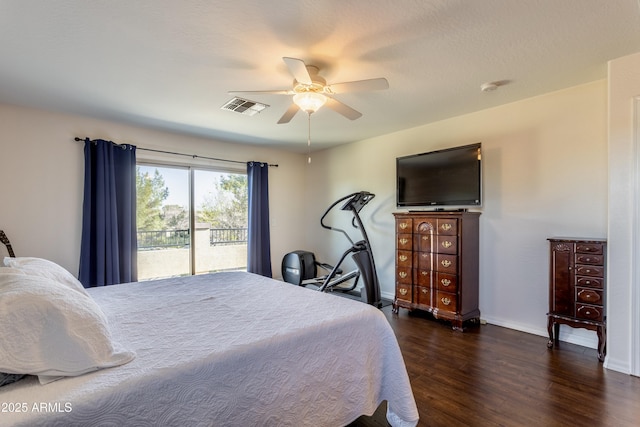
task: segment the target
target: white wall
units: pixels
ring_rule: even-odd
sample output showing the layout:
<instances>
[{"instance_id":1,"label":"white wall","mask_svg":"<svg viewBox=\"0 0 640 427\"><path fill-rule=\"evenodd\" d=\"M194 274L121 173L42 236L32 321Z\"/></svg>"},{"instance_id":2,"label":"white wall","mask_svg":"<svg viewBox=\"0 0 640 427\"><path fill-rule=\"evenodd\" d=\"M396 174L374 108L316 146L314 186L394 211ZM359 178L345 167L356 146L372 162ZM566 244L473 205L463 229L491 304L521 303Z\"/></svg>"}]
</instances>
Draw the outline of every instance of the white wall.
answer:
<instances>
[{"instance_id":1,"label":"white wall","mask_svg":"<svg viewBox=\"0 0 640 427\"><path fill-rule=\"evenodd\" d=\"M640 79L637 74L640 67L640 54L635 54L609 62L609 211L608 312L607 328L608 342L606 367L640 376L640 317L637 312L640 308L640 285L638 259L640 248L640 218L639 197L640 183L638 179L640 155L640 131L635 117L640 117Z\"/></svg>"},{"instance_id":2,"label":"white wall","mask_svg":"<svg viewBox=\"0 0 640 427\"><path fill-rule=\"evenodd\" d=\"M227 143L162 132L79 116L55 113L0 104L0 204L0 229L5 230L18 256L36 256L53 260L77 275L79 264L83 179L83 144L72 140L75 136L105 139L120 143L131 143L138 146L241 161L255 160L278 164L278 168L270 168L269 180L272 239L272 255L274 275L279 275L281 256L303 243L302 227L303 217L300 212L291 208L292 195L304 194L304 178L305 156L261 147ZM148 152L138 151L138 158L184 162L184 157L154 155ZM198 164L231 167L229 163L218 164L201 159ZM5 255L4 246L0 245L0 256Z\"/></svg>"},{"instance_id":3,"label":"white wall","mask_svg":"<svg viewBox=\"0 0 640 427\"><path fill-rule=\"evenodd\" d=\"M546 314L548 310L548 236L607 237L607 85L602 80L537 97L316 153L309 168L307 181L314 184L307 202L318 215L335 199L352 191L367 190L376 194L376 198L361 213L371 239L383 295L392 298L394 291L394 255L395 167L395 157L482 141L484 193L481 221L480 307L483 319L491 323L546 336ZM311 224L308 246L325 261L335 259L346 247L341 237ZM595 333L563 326L560 338L595 348L597 341Z\"/></svg>"}]
</instances>

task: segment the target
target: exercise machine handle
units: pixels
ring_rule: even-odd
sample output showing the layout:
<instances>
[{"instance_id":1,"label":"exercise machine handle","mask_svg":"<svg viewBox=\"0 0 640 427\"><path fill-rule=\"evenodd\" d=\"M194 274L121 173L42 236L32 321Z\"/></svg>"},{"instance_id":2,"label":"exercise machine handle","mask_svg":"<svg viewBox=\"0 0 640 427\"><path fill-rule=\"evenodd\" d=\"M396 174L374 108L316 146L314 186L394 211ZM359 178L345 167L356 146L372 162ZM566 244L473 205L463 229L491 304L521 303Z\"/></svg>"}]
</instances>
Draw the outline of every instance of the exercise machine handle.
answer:
<instances>
[{"instance_id":1,"label":"exercise machine handle","mask_svg":"<svg viewBox=\"0 0 640 427\"><path fill-rule=\"evenodd\" d=\"M325 224L324 219L333 208L345 200L349 200L340 208L343 210L351 210L354 216L351 221L354 228L359 228L364 233L358 213L369 201L375 197L375 194L365 191L361 191L359 192L352 193L337 200L327 209L320 219L320 223L323 228L343 233L351 244L354 245L353 241L350 237L344 230Z\"/></svg>"}]
</instances>

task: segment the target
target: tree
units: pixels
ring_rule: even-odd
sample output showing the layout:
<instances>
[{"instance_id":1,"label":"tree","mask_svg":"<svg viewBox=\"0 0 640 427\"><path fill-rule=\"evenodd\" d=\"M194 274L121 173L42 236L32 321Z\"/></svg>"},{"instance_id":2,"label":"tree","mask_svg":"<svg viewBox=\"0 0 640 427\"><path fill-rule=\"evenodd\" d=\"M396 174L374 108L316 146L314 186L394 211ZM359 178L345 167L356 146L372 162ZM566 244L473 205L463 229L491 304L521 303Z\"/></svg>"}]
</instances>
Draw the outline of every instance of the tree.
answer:
<instances>
[{"instance_id":1,"label":"tree","mask_svg":"<svg viewBox=\"0 0 640 427\"><path fill-rule=\"evenodd\" d=\"M168 229L172 230L181 229L179 230L189 229L189 218L188 211L182 206L175 204L167 205L162 207L163 212L162 215L165 226L164 229Z\"/></svg>"},{"instance_id":2,"label":"tree","mask_svg":"<svg viewBox=\"0 0 640 427\"><path fill-rule=\"evenodd\" d=\"M166 186L162 175L157 168L153 176L146 172L142 173L141 169L137 165L136 172L137 210L136 214L137 226L138 230L143 230L147 231L156 230L161 230L165 228L162 204L169 194L169 190Z\"/></svg>"},{"instance_id":3,"label":"tree","mask_svg":"<svg viewBox=\"0 0 640 427\"><path fill-rule=\"evenodd\" d=\"M198 211L198 221L211 224L211 228L246 228L248 224L248 184L246 175L236 174L225 174L220 177L220 180L214 180L213 185L217 191L206 196Z\"/></svg>"}]
</instances>

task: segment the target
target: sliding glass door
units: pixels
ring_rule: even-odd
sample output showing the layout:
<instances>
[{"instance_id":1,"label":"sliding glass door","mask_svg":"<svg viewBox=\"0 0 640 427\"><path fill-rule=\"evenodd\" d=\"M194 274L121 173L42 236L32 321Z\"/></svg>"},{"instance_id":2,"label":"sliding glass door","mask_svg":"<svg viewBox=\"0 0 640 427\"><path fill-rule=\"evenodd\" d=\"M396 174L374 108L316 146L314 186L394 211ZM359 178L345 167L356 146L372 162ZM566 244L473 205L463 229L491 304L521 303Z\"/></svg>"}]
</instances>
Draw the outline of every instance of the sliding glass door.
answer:
<instances>
[{"instance_id":1,"label":"sliding glass door","mask_svg":"<svg viewBox=\"0 0 640 427\"><path fill-rule=\"evenodd\" d=\"M148 165L138 165L136 185L137 197L137 210L136 214L138 246L138 280L144 280L165 277L188 275L191 271L191 251L190 212L190 172L188 168Z\"/></svg>"},{"instance_id":2,"label":"sliding glass door","mask_svg":"<svg viewBox=\"0 0 640 427\"><path fill-rule=\"evenodd\" d=\"M223 172L198 168L145 164L139 164L137 178L138 269L139 280L231 270L247 270L247 174Z\"/></svg>"},{"instance_id":3,"label":"sliding glass door","mask_svg":"<svg viewBox=\"0 0 640 427\"><path fill-rule=\"evenodd\" d=\"M196 224L195 274L210 272L230 270L246 270L247 262L247 178L247 174L228 173L205 170L194 170L194 200Z\"/></svg>"}]
</instances>

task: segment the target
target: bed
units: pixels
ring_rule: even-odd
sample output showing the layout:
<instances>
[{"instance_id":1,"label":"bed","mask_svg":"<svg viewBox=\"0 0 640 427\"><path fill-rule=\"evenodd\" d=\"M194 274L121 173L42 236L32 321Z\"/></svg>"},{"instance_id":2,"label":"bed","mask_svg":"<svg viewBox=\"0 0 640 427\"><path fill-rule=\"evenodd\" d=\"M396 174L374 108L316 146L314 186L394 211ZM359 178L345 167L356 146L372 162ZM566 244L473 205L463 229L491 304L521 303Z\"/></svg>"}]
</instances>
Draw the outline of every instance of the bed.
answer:
<instances>
[{"instance_id":1,"label":"bed","mask_svg":"<svg viewBox=\"0 0 640 427\"><path fill-rule=\"evenodd\" d=\"M39 426L133 425L138 426L346 426L361 415L372 415L382 401L387 401L387 419L392 426L416 426L418 414L405 366L394 333L381 310L360 302L295 286L249 273L227 272L87 289L88 296L104 315L117 354L127 356L114 366L51 381L55 375L44 371L41 377L31 375L0 388L0 425ZM0 280L0 303L3 297L3 285Z\"/></svg>"}]
</instances>

